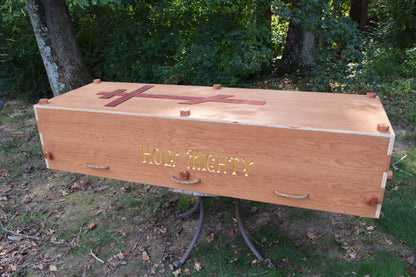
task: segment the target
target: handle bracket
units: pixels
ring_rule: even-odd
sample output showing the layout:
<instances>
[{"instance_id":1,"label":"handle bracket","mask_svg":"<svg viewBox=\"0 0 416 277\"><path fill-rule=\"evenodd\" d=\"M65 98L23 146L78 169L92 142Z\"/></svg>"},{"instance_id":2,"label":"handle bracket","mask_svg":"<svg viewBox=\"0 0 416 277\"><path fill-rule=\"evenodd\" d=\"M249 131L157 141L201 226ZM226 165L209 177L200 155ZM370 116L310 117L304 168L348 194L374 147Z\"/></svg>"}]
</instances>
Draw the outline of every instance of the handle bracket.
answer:
<instances>
[{"instance_id":1,"label":"handle bracket","mask_svg":"<svg viewBox=\"0 0 416 277\"><path fill-rule=\"evenodd\" d=\"M93 165L86 163L85 162L85 166L90 168L97 169L109 169L109 166L101 166Z\"/></svg>"},{"instance_id":2,"label":"handle bracket","mask_svg":"<svg viewBox=\"0 0 416 277\"><path fill-rule=\"evenodd\" d=\"M201 182L201 179L198 179L190 181L181 180L172 175L171 178L174 182L181 184L188 185L196 184Z\"/></svg>"},{"instance_id":3,"label":"handle bracket","mask_svg":"<svg viewBox=\"0 0 416 277\"><path fill-rule=\"evenodd\" d=\"M273 190L276 195L287 198L292 199L305 199L309 197L310 196L309 194L301 195L292 195L283 193L276 190Z\"/></svg>"}]
</instances>

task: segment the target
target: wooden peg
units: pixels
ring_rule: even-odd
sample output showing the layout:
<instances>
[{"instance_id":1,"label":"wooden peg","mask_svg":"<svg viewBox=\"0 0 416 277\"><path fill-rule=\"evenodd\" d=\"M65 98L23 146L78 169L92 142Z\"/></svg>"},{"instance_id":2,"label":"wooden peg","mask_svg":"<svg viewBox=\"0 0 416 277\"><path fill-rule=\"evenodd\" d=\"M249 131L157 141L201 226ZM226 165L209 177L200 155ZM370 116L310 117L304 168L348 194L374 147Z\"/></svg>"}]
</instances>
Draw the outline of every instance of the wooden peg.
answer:
<instances>
[{"instance_id":1,"label":"wooden peg","mask_svg":"<svg viewBox=\"0 0 416 277\"><path fill-rule=\"evenodd\" d=\"M389 130L389 125L385 123L378 123L377 126L377 131L382 132L388 132Z\"/></svg>"},{"instance_id":2,"label":"wooden peg","mask_svg":"<svg viewBox=\"0 0 416 277\"><path fill-rule=\"evenodd\" d=\"M181 180L188 180L190 176L189 170L188 172L185 168L183 171L182 169L179 173L179 176Z\"/></svg>"},{"instance_id":3,"label":"wooden peg","mask_svg":"<svg viewBox=\"0 0 416 277\"><path fill-rule=\"evenodd\" d=\"M214 84L213 87L213 89L217 90L221 89L221 85L219 84Z\"/></svg>"},{"instance_id":4,"label":"wooden peg","mask_svg":"<svg viewBox=\"0 0 416 277\"><path fill-rule=\"evenodd\" d=\"M369 92L365 95L369 98L376 98L376 95L378 95L374 92Z\"/></svg>"},{"instance_id":5,"label":"wooden peg","mask_svg":"<svg viewBox=\"0 0 416 277\"><path fill-rule=\"evenodd\" d=\"M47 98L43 98L39 100L39 104L42 105L48 104L49 103Z\"/></svg>"},{"instance_id":6,"label":"wooden peg","mask_svg":"<svg viewBox=\"0 0 416 277\"><path fill-rule=\"evenodd\" d=\"M366 203L371 206L374 206L378 204L379 202L379 200L377 196L375 195L367 195L365 201L366 199Z\"/></svg>"},{"instance_id":7,"label":"wooden peg","mask_svg":"<svg viewBox=\"0 0 416 277\"><path fill-rule=\"evenodd\" d=\"M180 110L180 116L182 117L186 117L190 116L190 109L186 108L184 108Z\"/></svg>"},{"instance_id":8,"label":"wooden peg","mask_svg":"<svg viewBox=\"0 0 416 277\"><path fill-rule=\"evenodd\" d=\"M94 79L93 82L94 84L98 84L102 81L99 79Z\"/></svg>"},{"instance_id":9,"label":"wooden peg","mask_svg":"<svg viewBox=\"0 0 416 277\"><path fill-rule=\"evenodd\" d=\"M391 181L393 177L393 171L391 170L388 171L387 180L390 181Z\"/></svg>"},{"instance_id":10,"label":"wooden peg","mask_svg":"<svg viewBox=\"0 0 416 277\"><path fill-rule=\"evenodd\" d=\"M44 153L44 158L47 159L52 160L53 158L53 154L49 151L44 151L43 155Z\"/></svg>"}]
</instances>

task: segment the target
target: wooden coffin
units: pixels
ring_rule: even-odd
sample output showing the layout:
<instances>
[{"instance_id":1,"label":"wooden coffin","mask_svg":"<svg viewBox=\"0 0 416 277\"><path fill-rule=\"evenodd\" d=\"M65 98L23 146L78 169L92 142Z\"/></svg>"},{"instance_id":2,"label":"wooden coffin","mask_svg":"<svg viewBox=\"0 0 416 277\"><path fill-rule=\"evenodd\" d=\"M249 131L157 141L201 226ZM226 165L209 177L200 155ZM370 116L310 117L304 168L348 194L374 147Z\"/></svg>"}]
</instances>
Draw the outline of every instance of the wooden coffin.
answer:
<instances>
[{"instance_id":1,"label":"wooden coffin","mask_svg":"<svg viewBox=\"0 0 416 277\"><path fill-rule=\"evenodd\" d=\"M289 91L190 86L103 82L97 80L88 85L48 100L44 99L34 106L39 131L46 162L48 168L210 194L368 217L379 217L394 143L394 134L379 98L374 95L354 95Z\"/></svg>"}]
</instances>

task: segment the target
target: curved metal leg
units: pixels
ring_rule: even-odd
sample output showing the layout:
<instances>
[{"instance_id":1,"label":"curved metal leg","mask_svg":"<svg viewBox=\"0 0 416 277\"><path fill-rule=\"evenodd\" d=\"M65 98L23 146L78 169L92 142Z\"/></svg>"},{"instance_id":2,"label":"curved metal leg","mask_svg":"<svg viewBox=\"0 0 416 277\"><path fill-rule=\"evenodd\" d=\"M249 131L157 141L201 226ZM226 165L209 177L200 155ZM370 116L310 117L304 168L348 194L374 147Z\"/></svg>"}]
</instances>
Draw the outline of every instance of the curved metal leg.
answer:
<instances>
[{"instance_id":1,"label":"curved metal leg","mask_svg":"<svg viewBox=\"0 0 416 277\"><path fill-rule=\"evenodd\" d=\"M198 199L194 206L188 211L181 214L177 215L177 217L182 218L187 217L193 214L200 206L200 202L202 201L201 198L203 197L198 197Z\"/></svg>"},{"instance_id":2,"label":"curved metal leg","mask_svg":"<svg viewBox=\"0 0 416 277\"><path fill-rule=\"evenodd\" d=\"M204 197L199 197L198 200L197 204L199 203L200 213L199 219L198 226L191 243L185 253L182 257L180 261L174 261L173 264L176 267L180 267L178 266L183 265L190 254L196 243L201 232L204 219ZM193 212L197 209L197 205L196 204L190 211L186 213Z\"/></svg>"},{"instance_id":3,"label":"curved metal leg","mask_svg":"<svg viewBox=\"0 0 416 277\"><path fill-rule=\"evenodd\" d=\"M252 214L252 215L256 213L258 209L257 207L253 206L249 209L245 208L241 203L241 201L239 201L240 203L240 209L247 213Z\"/></svg>"},{"instance_id":4,"label":"curved metal leg","mask_svg":"<svg viewBox=\"0 0 416 277\"><path fill-rule=\"evenodd\" d=\"M241 217L240 212L241 202L240 204L240 199L235 199L235 206L236 218L238 222L239 229L247 245L256 257L260 263L268 263L268 259L266 260L264 259L260 253L259 253L251 242L245 229L244 228Z\"/></svg>"}]
</instances>

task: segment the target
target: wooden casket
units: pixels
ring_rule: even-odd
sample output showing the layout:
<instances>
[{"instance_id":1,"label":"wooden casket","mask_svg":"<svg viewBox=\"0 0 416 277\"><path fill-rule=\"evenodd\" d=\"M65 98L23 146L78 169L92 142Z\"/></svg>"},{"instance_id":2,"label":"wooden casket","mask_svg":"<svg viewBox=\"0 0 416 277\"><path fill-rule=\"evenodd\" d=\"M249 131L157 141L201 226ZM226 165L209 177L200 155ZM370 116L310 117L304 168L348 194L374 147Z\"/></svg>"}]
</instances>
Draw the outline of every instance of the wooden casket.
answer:
<instances>
[{"instance_id":1,"label":"wooden casket","mask_svg":"<svg viewBox=\"0 0 416 277\"><path fill-rule=\"evenodd\" d=\"M106 82L96 80L90 84L51 99L42 99L34 108L47 168L54 169L216 195L368 217L379 218L394 142L394 133L380 101L376 94L358 95L251 89L188 86Z\"/></svg>"}]
</instances>

